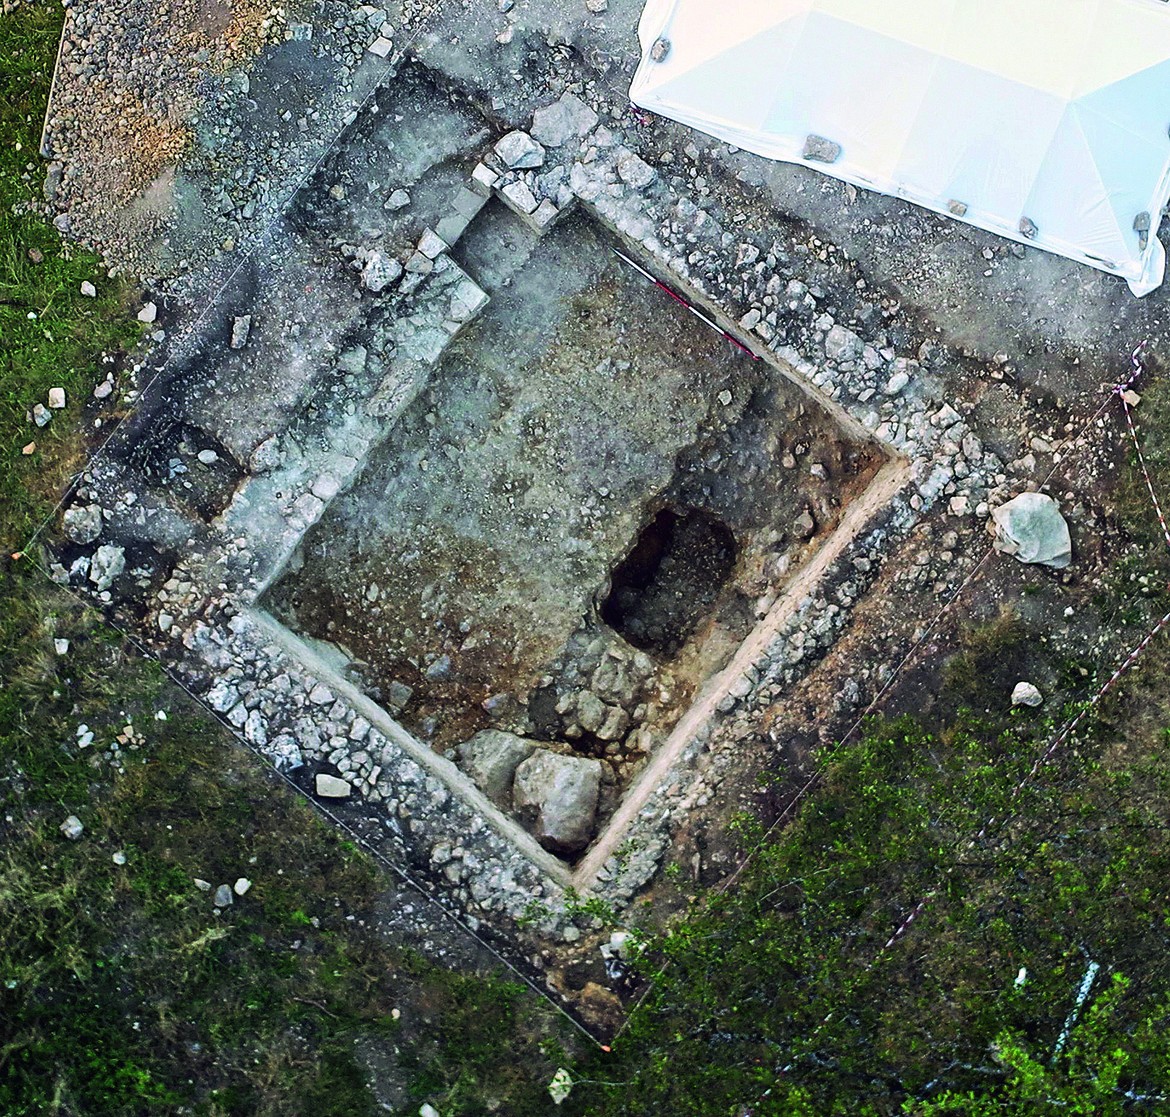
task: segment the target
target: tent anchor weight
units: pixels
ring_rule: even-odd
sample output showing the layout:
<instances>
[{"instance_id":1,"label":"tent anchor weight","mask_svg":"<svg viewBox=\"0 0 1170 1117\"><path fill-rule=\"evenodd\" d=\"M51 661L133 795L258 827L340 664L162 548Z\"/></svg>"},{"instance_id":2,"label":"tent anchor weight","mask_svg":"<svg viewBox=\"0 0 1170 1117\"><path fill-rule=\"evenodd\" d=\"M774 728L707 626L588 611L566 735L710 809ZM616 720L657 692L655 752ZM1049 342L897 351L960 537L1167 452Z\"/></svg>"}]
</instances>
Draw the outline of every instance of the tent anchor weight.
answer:
<instances>
[{"instance_id":1,"label":"tent anchor weight","mask_svg":"<svg viewBox=\"0 0 1170 1117\"><path fill-rule=\"evenodd\" d=\"M714 319L710 318L632 259L614 247L613 253L714 331L730 342L753 360L760 360L758 354L721 327Z\"/></svg>"}]
</instances>

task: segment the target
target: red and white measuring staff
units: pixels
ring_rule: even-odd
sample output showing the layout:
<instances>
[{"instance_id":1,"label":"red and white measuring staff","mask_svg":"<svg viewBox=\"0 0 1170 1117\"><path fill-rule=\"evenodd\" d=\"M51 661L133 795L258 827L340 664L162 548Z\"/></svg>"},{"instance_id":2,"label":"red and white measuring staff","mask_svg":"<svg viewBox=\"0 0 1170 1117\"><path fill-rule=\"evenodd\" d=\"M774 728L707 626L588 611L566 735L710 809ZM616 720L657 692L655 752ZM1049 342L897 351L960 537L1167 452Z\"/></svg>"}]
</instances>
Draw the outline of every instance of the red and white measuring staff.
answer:
<instances>
[{"instance_id":1,"label":"red and white measuring staff","mask_svg":"<svg viewBox=\"0 0 1170 1117\"><path fill-rule=\"evenodd\" d=\"M760 359L757 354L731 334L719 326L717 322L700 311L689 302L624 253L614 248L614 254L643 276L714 331L726 339L754 360Z\"/></svg>"},{"instance_id":2,"label":"red and white measuring staff","mask_svg":"<svg viewBox=\"0 0 1170 1117\"><path fill-rule=\"evenodd\" d=\"M1156 512L1167 546L1170 547L1170 531L1160 502L1156 493L1136 431L1130 398L1130 388L1143 371L1140 357L1147 343L1142 342L1134 351L1131 357L1134 365L1135 372L1128 382L1115 386L1114 391L1121 404L1129 432L1134 445L1138 462L1149 494Z\"/></svg>"}]
</instances>

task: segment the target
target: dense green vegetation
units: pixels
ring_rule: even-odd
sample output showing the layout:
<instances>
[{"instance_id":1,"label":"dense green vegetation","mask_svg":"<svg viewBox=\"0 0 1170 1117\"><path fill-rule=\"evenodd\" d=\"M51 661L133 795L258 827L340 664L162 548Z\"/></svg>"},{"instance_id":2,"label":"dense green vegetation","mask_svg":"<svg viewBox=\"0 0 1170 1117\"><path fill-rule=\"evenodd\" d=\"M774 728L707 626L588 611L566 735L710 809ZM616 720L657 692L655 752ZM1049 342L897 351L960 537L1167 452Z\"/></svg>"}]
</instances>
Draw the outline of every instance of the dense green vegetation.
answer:
<instances>
[{"instance_id":1,"label":"dense green vegetation","mask_svg":"<svg viewBox=\"0 0 1170 1117\"><path fill-rule=\"evenodd\" d=\"M56 499L62 483L80 460L78 429L81 406L105 371L102 357L119 352L136 335L138 324L126 310L127 291L121 283L107 279L92 254L66 251L56 230L26 208L40 198L45 171L38 152L42 119L62 18L59 7L38 3L0 20L0 337L0 543L10 552L24 543ZM46 405L49 388L65 388L67 407L39 430L25 418L35 403ZM83 281L93 282L98 295L87 298L80 290ZM37 447L31 455L20 452L31 442Z\"/></svg>"},{"instance_id":2,"label":"dense green vegetation","mask_svg":"<svg viewBox=\"0 0 1170 1117\"><path fill-rule=\"evenodd\" d=\"M383 880L371 861L284 793L152 665L23 560L12 561L85 453L81 407L110 355L134 343L131 291L104 277L93 256L69 251L26 203L37 199L43 170L35 151L61 11L43 2L0 20L0 620L0 1114L360 1114L377 1112L354 1046L372 1048L386 1095L401 1114L429 1098L443 1115L553 1112L547 1085L560 1065L576 1083L558 1112L594 1115L1042 1114L1160 1112L1170 1109L1168 930L1170 926L1170 706L1160 686L1168 661L1161 644L1086 736L1020 792L1015 791L1054 728L1051 718L1003 708L1003 694L1026 660L1031 635L1013 612L968 631L945 672L946 698L937 724L879 720L833 756L824 782L789 829L763 846L735 887L648 943L641 967L656 983L611 1052L567 1050L572 1036L541 1001L509 982L452 974L385 942L371 927ZM1170 397L1156 392L1142 406L1153 468L1170 477ZM1160 547L1142 487L1131 478L1121 500L1142 544ZM220 915L194 880L229 884L242 875L254 885ZM70 405L37 431L25 413L59 385ZM904 940L883 946L921 899L929 900ZM745 852L759 843L758 824L745 816L740 827ZM69 813L86 826L75 843L58 831ZM1112 595L1150 567L1118 568ZM1077 1008L1089 962L1101 967ZM79 294L82 280L94 282L97 299ZM1140 628L1141 610L1118 619Z\"/></svg>"},{"instance_id":3,"label":"dense green vegetation","mask_svg":"<svg viewBox=\"0 0 1170 1117\"><path fill-rule=\"evenodd\" d=\"M748 819L743 844L756 855L733 888L650 946L643 968L657 980L605 1068L620 1087L581 1086L583 1114L778 1114L1110 1114L1170 1111L1170 1062L1163 1039L1170 1024L1170 739L1169 652L1163 637L1033 780L1031 765L1082 707L1073 701L1049 714L1007 705L1011 688L1048 651L1010 603L985 623L968 623L943 669L929 728L921 719L873 720L860 737L825 757L826 778L783 834L761 846ZM1119 488L1119 515L1136 553L1113 568L1093 604L1133 644L1167 607L1164 577L1170 561L1141 473L1132 467ZM1170 488L1170 391L1147 379L1139 419L1145 453L1160 493ZM1059 664L1067 693L1085 697L1114 665L1093 663L1087 651ZM910 912L918 912L903 939L886 945Z\"/></svg>"},{"instance_id":4,"label":"dense green vegetation","mask_svg":"<svg viewBox=\"0 0 1170 1117\"><path fill-rule=\"evenodd\" d=\"M616 1052L628 1085L581 1110L592 1113L1115 1113L1138 1104L1124 1094L1170 1096L1170 1062L1162 1039L1170 1018L1165 950L1170 907L1166 884L1170 743L1164 734L1142 761L1119 768L1106 761L1100 746L1068 754L1016 798L1011 796L1037 751L1036 733L963 720L939 737L906 720L877 724L834 760L828 780L781 839L763 848L736 887L657 945L664 972ZM1088 1001L1059 1054L1054 1047L1090 959L1102 967ZM904 940L882 949L896 925L924 898L932 899ZM992 816L1001 820L981 842L970 840Z\"/></svg>"}]
</instances>

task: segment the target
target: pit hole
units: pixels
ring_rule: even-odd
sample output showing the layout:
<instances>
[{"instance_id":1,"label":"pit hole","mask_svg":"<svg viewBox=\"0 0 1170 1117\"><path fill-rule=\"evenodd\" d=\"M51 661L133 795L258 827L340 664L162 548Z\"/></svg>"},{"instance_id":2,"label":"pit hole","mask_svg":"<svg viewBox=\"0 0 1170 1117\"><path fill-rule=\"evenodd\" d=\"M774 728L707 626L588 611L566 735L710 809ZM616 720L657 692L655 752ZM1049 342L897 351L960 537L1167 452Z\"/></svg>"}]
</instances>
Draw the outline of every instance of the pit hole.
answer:
<instances>
[{"instance_id":1,"label":"pit hole","mask_svg":"<svg viewBox=\"0 0 1170 1117\"><path fill-rule=\"evenodd\" d=\"M610 592L601 606L601 618L633 646L660 657L673 658L715 610L716 605L735 568L738 550L734 535L723 522L703 511L661 509L643 530L629 553L612 571Z\"/></svg>"}]
</instances>

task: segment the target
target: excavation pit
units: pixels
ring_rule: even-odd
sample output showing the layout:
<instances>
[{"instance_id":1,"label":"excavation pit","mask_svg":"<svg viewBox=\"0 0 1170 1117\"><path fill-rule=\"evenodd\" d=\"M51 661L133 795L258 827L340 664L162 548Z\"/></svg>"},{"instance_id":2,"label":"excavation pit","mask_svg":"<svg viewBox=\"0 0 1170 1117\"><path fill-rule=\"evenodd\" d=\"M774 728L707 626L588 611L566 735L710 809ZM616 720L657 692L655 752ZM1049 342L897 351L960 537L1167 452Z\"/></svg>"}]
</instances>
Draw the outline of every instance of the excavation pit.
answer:
<instances>
[{"instance_id":1,"label":"excavation pit","mask_svg":"<svg viewBox=\"0 0 1170 1117\"><path fill-rule=\"evenodd\" d=\"M613 571L611 588L600 608L601 619L634 647L666 659L673 658L709 615L734 570L738 549L734 536L724 523L705 513L691 510L677 512L668 508L658 511L639 535L631 551Z\"/></svg>"},{"instance_id":2,"label":"excavation pit","mask_svg":"<svg viewBox=\"0 0 1170 1117\"><path fill-rule=\"evenodd\" d=\"M490 204L465 235L463 265L492 296L484 312L450 343L429 382L371 454L354 485L337 496L303 541L263 602L281 623L344 662L344 675L422 742L458 763L483 788L485 764L498 782L499 753L553 755L567 772L579 760L592 764L599 785L589 835L597 833L704 681L725 665L887 459L876 443L849 432L775 363L755 359L658 290L614 251L616 240L582 209L539 237L516 235L511 252L477 249L476 229L498 231L516 219ZM530 808L524 817L547 848L571 860L588 842L543 836ZM484 759L483 731L503 733ZM506 792L496 803L516 815Z\"/></svg>"}]
</instances>

